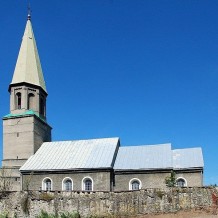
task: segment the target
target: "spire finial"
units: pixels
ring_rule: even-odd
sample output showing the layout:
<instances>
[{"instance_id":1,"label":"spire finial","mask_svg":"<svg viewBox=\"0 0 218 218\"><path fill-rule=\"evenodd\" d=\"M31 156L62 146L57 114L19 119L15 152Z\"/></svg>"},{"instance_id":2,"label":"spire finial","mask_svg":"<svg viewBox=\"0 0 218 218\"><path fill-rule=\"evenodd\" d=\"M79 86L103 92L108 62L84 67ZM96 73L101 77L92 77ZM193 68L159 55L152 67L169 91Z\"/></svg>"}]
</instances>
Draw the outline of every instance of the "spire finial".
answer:
<instances>
[{"instance_id":1,"label":"spire finial","mask_svg":"<svg viewBox=\"0 0 218 218\"><path fill-rule=\"evenodd\" d=\"M30 1L28 1L28 13L27 20L31 20L31 14Z\"/></svg>"}]
</instances>

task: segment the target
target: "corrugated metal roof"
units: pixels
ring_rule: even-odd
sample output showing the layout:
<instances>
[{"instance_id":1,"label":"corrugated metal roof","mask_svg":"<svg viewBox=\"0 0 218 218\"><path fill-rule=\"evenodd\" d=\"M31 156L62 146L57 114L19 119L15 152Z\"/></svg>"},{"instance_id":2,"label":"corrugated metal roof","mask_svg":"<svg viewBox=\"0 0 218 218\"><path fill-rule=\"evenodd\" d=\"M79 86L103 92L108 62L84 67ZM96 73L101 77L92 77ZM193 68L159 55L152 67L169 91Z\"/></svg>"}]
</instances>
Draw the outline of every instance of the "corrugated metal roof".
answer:
<instances>
[{"instance_id":1,"label":"corrugated metal roof","mask_svg":"<svg viewBox=\"0 0 218 218\"><path fill-rule=\"evenodd\" d=\"M130 170L151 169L157 169L168 168L172 168L172 159L171 148L171 144L160 144L158 145L154 145L144 146L146 145L138 146L130 146L120 147L118 153L115 163L114 168L116 170Z\"/></svg>"},{"instance_id":2,"label":"corrugated metal roof","mask_svg":"<svg viewBox=\"0 0 218 218\"><path fill-rule=\"evenodd\" d=\"M198 148L197 148L177 149L173 150L173 165L174 169L182 169L191 168L204 167L204 164L202 150L199 146Z\"/></svg>"},{"instance_id":3,"label":"corrugated metal roof","mask_svg":"<svg viewBox=\"0 0 218 218\"><path fill-rule=\"evenodd\" d=\"M20 168L21 171L30 170L58 170L79 169L83 169L108 168L112 167L112 163L115 153L117 146L119 146L119 138L105 138L101 139L81 140L71 141L49 142L44 142L36 153L28 159L26 163Z\"/></svg>"},{"instance_id":4,"label":"corrugated metal roof","mask_svg":"<svg viewBox=\"0 0 218 218\"><path fill-rule=\"evenodd\" d=\"M39 170L37 171L50 170L52 171L57 170L84 169L91 169L108 168L112 167L113 161L116 154L116 150L119 145L119 138L105 138L101 139L81 140L71 141L47 142L42 144L42 145L35 155L31 156L27 161L20 169L22 171L30 171ZM171 144L160 144L158 145L125 146L119 148L114 166L114 170L141 170L164 169L185 169L203 167L204 165L202 152L201 148L178 149L172 150Z\"/></svg>"}]
</instances>

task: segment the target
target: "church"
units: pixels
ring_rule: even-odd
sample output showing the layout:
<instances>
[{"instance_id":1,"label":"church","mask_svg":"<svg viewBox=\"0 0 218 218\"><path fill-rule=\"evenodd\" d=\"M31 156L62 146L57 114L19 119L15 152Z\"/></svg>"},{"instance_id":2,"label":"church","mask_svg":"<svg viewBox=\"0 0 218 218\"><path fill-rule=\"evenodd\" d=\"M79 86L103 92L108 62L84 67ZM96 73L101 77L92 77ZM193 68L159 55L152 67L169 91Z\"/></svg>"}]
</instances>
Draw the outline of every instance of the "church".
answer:
<instances>
[{"instance_id":1,"label":"church","mask_svg":"<svg viewBox=\"0 0 218 218\"><path fill-rule=\"evenodd\" d=\"M120 138L104 138L85 140L61 141L52 141L51 133L52 128L48 123L46 117L46 100L48 93L45 82L31 22L31 17L29 13L12 80L9 86L10 100L10 113L3 117L3 153L2 168L6 171L5 178L10 180L11 190L21 190L68 191L122 191L143 189L150 188L163 188L167 186L165 180L173 171L175 175L176 186L185 187L203 186L203 170L204 166L202 150L200 147L183 149L173 149L171 144L142 145L136 146L128 146L120 145Z\"/></svg>"}]
</instances>

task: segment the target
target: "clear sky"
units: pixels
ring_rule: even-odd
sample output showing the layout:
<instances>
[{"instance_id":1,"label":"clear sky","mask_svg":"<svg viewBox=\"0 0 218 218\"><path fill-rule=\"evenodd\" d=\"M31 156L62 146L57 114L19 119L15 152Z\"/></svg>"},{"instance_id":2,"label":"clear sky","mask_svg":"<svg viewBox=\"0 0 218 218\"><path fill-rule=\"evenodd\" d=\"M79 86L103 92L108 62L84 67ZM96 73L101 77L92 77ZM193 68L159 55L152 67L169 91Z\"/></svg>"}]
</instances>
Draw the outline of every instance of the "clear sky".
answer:
<instances>
[{"instance_id":1,"label":"clear sky","mask_svg":"<svg viewBox=\"0 0 218 218\"><path fill-rule=\"evenodd\" d=\"M39 0L31 0L32 22L48 92L47 116L49 124L53 127L53 140L65 140L110 137L119 136L123 145L133 145L167 143L172 143L173 148L181 148L202 146L205 164L204 180L206 184L218 184L218 20L218 0L212 0L83 0ZM8 86L11 81L27 17L27 1L0 1L0 100L0 113L2 117L9 113L9 99ZM1 146L2 148L2 134L0 134Z\"/></svg>"}]
</instances>

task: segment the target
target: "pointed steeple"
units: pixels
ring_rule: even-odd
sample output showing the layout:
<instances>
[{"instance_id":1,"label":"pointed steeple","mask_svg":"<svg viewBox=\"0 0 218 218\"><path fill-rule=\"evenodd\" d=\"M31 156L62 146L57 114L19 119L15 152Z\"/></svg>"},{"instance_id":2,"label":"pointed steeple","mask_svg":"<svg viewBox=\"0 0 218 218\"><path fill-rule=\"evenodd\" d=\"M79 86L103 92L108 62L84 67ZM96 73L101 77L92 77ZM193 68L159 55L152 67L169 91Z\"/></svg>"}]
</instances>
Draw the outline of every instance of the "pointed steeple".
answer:
<instances>
[{"instance_id":1,"label":"pointed steeple","mask_svg":"<svg viewBox=\"0 0 218 218\"><path fill-rule=\"evenodd\" d=\"M31 16L29 11L26 26L22 40L22 41L19 53L16 64L12 81L10 85L10 86L15 84L22 83L27 83L41 87L47 94L44 78L38 53L35 39L32 27L31 20Z\"/></svg>"}]
</instances>

